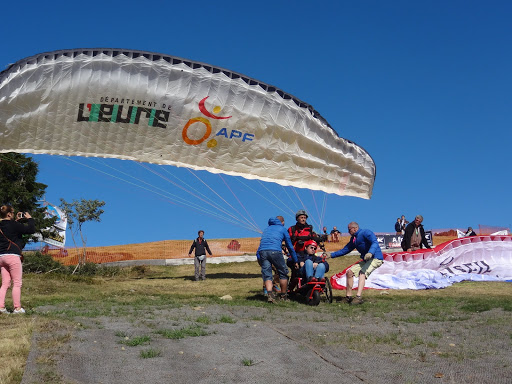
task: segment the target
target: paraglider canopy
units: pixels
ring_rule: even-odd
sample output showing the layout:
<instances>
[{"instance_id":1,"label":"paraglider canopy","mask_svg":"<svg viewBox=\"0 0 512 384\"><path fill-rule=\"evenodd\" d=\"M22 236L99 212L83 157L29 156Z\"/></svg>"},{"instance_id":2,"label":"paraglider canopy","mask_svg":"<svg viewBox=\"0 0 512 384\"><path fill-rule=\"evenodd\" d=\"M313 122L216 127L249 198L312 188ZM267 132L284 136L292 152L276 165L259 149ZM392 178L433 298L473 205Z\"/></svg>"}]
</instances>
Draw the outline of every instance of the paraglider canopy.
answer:
<instances>
[{"instance_id":1,"label":"paraglider canopy","mask_svg":"<svg viewBox=\"0 0 512 384\"><path fill-rule=\"evenodd\" d=\"M105 157L179 166L255 179L342 195L371 198L375 175L375 164L367 151L352 142L339 137L320 114L309 105L274 87L235 72L188 60L159 54L129 50L99 49L76 49L43 53L19 61L0 73L0 152L14 152Z\"/></svg>"}]
</instances>

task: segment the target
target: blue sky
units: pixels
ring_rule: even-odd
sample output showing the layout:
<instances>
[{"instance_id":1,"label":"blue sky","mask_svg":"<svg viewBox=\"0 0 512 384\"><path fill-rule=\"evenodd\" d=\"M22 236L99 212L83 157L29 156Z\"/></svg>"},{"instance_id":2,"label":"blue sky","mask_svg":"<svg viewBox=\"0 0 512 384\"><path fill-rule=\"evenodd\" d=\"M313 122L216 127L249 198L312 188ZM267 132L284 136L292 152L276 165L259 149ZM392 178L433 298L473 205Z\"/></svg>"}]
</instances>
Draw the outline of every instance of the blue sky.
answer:
<instances>
[{"instance_id":1,"label":"blue sky","mask_svg":"<svg viewBox=\"0 0 512 384\"><path fill-rule=\"evenodd\" d=\"M48 184L46 200L58 204L60 199L99 199L107 202L101 223L88 223L84 228L90 245L105 245L194 238L198 228L205 229L207 238L235 238L259 236L251 227L264 229L269 217L283 213L289 226L295 221L293 212L305 206L316 229L323 223L330 229L335 225L346 231L346 224L353 220L377 232L392 232L397 217L404 213L408 219L422 213L426 229L476 227L480 224L511 227L510 166L512 79L512 3L504 1L439 1L421 2L399 1L335 1L185 2L157 1L146 3L132 1L91 3L55 1L43 3L30 0L22 5L11 1L2 6L3 20L0 26L1 40L0 67L41 52L74 48L109 47L150 51L200 61L239 72L279 88L314 106L339 134L365 148L376 162L377 174L372 199L366 200L252 182L237 178L168 167L146 166L122 161L34 156L40 165L40 181ZM209 208L204 201L192 197L194 190L206 193L205 201L218 201L237 218L242 217L255 225L237 222L218 208ZM191 182L185 193L165 179L180 177L180 185ZM165 194L169 192L188 198L186 206ZM147 182L137 188L129 174ZM198 181L194 174L210 185L215 194ZM205 209L191 208L188 204L198 204Z\"/></svg>"}]
</instances>

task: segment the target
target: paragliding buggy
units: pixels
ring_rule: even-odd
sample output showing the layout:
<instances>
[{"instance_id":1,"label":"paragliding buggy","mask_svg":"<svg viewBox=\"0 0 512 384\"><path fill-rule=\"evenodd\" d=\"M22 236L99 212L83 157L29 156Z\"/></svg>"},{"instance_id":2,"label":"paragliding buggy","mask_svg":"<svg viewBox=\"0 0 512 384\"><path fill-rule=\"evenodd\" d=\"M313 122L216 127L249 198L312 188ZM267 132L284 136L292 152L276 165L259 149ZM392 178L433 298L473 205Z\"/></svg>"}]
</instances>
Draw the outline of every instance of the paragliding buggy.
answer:
<instances>
[{"instance_id":1,"label":"paragliding buggy","mask_svg":"<svg viewBox=\"0 0 512 384\"><path fill-rule=\"evenodd\" d=\"M321 281L313 281L307 282L305 278L294 276L295 271L294 271L290 280L290 285L288 293L291 297L298 295L305 297L305 300L308 305L315 306L319 305L323 295L325 295L325 301L331 304L333 300L332 291L332 287L330 283L329 278Z\"/></svg>"},{"instance_id":2,"label":"paragliding buggy","mask_svg":"<svg viewBox=\"0 0 512 384\"><path fill-rule=\"evenodd\" d=\"M288 288L288 294L291 298L299 296L304 298L307 304L313 306L317 306L323 299L330 304L333 300L332 287L328 278L326 278L319 280L314 279L308 282L306 278L298 275L298 271L294 268L291 268L292 272ZM316 254L321 257L325 260L326 257L324 244L320 242L319 247L323 251Z\"/></svg>"}]
</instances>

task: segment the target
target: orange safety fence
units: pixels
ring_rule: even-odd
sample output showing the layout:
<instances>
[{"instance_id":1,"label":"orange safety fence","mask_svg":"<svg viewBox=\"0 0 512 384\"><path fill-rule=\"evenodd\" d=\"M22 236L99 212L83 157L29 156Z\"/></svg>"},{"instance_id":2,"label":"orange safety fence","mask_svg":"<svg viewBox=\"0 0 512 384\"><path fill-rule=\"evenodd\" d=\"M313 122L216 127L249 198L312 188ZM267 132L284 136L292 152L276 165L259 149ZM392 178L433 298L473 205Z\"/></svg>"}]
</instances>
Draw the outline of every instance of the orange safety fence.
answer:
<instances>
[{"instance_id":1,"label":"orange safety fence","mask_svg":"<svg viewBox=\"0 0 512 384\"><path fill-rule=\"evenodd\" d=\"M168 240L164 241L134 244L97 247L86 247L86 261L96 263L103 263L130 260L159 259L170 259L187 258L192 242L191 240ZM214 257L219 256L238 256L246 254L255 254L256 250L259 245L259 238L245 238L243 239L208 239L208 244ZM77 265L79 257L83 251L81 248L51 248L45 247L42 252L49 254L54 259L65 265Z\"/></svg>"},{"instance_id":2,"label":"orange safety fence","mask_svg":"<svg viewBox=\"0 0 512 384\"><path fill-rule=\"evenodd\" d=\"M163 241L123 245L96 247L86 247L86 261L100 264L103 263L130 260L163 259L172 259L187 258L192 242L191 240L167 240ZM214 257L227 256L255 255L261 238L243 238L241 239L208 239L208 243ZM42 251L52 256L52 258L60 262L64 265L76 265L83 249L77 248L53 248L45 247ZM343 235L338 243L326 242L325 247L326 251L331 252L342 249L351 238ZM434 246L454 238L453 236L433 236Z\"/></svg>"}]
</instances>

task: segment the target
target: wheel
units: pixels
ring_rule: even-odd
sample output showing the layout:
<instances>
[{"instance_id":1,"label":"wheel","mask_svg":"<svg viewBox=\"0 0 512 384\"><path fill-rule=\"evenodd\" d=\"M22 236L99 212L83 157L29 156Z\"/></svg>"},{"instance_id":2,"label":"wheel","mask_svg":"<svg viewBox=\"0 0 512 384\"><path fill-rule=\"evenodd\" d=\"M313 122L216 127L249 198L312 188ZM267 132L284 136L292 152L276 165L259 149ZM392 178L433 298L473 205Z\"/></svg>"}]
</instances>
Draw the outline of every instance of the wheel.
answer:
<instances>
[{"instance_id":1,"label":"wheel","mask_svg":"<svg viewBox=\"0 0 512 384\"><path fill-rule=\"evenodd\" d=\"M311 298L309 300L310 295L307 296L308 304L312 306L318 306L320 302L320 292L317 290L313 290Z\"/></svg>"},{"instance_id":2,"label":"wheel","mask_svg":"<svg viewBox=\"0 0 512 384\"><path fill-rule=\"evenodd\" d=\"M309 289L305 292L305 296L306 304L310 305L310 298L312 289Z\"/></svg>"},{"instance_id":3,"label":"wheel","mask_svg":"<svg viewBox=\"0 0 512 384\"><path fill-rule=\"evenodd\" d=\"M332 287L330 283L329 279L326 279L326 282L324 290L326 297L327 301L330 303L332 303L333 299L332 291Z\"/></svg>"}]
</instances>

